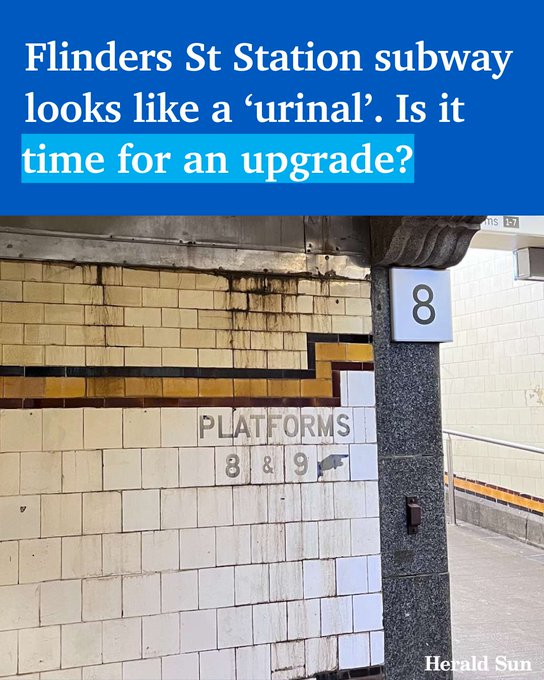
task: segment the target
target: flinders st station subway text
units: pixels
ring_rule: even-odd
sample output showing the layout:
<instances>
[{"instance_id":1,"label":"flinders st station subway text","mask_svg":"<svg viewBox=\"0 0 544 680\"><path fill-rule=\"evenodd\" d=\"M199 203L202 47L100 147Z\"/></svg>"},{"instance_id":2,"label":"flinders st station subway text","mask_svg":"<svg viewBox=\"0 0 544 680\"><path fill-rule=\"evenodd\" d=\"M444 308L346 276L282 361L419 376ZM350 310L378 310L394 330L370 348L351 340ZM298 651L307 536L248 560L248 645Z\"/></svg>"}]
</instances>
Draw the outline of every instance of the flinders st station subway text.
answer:
<instances>
[{"instance_id":1,"label":"flinders st station subway text","mask_svg":"<svg viewBox=\"0 0 544 680\"><path fill-rule=\"evenodd\" d=\"M186 72L232 70L238 72L256 71L285 72L331 72L335 71L360 72L371 69L377 72L394 71L424 72L438 70L458 72L469 71L487 73L496 81L501 78L513 53L509 50L438 50L428 47L423 40L415 42L414 46L404 50L379 50L373 55L365 55L361 49L331 49L318 46L313 40L285 49L275 49L247 42L240 42L232 49L232 58L226 62L226 52L217 46L198 42L191 43L183 49L184 55L174 55L173 50L160 49L144 50L120 49L113 40L106 43L104 49L97 51L75 48L66 40L60 41L52 40L47 42L27 43L27 71L69 72L94 71L169 71L179 63Z\"/></svg>"}]
</instances>

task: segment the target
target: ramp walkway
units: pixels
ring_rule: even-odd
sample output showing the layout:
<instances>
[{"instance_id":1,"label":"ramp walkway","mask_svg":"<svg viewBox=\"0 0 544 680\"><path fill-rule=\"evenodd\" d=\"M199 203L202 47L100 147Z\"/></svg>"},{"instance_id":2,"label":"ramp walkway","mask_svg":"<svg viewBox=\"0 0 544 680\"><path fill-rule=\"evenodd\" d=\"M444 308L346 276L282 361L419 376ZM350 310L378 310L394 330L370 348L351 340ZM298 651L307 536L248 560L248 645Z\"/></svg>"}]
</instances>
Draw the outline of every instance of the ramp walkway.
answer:
<instances>
[{"instance_id":1,"label":"ramp walkway","mask_svg":"<svg viewBox=\"0 0 544 680\"><path fill-rule=\"evenodd\" d=\"M487 657L487 669L453 673L456 680L491 680L495 678L506 680L544 680L544 550L467 524L448 527L448 542L452 597L453 659L473 662L472 656L483 666ZM531 670L527 670L525 662L530 662Z\"/></svg>"}]
</instances>

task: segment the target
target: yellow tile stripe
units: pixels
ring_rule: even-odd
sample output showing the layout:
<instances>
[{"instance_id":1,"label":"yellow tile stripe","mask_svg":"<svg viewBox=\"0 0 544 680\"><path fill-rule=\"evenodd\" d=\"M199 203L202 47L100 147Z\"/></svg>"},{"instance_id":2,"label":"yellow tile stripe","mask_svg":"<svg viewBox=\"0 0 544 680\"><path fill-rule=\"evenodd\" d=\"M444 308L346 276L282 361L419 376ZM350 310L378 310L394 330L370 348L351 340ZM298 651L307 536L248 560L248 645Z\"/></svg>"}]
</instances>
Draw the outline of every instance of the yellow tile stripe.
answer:
<instances>
[{"instance_id":1,"label":"yellow tile stripe","mask_svg":"<svg viewBox=\"0 0 544 680\"><path fill-rule=\"evenodd\" d=\"M526 498L516 492L499 490L474 481L455 478L455 488L457 489L470 491L477 494L494 500L498 500L531 510L544 513L544 501ZM444 476L446 484L448 482L448 476L446 472Z\"/></svg>"},{"instance_id":2,"label":"yellow tile stripe","mask_svg":"<svg viewBox=\"0 0 544 680\"><path fill-rule=\"evenodd\" d=\"M373 352L372 345L368 344L336 343L318 343L315 349L317 362L324 361L348 361L365 362L373 360Z\"/></svg>"},{"instance_id":3,"label":"yellow tile stripe","mask_svg":"<svg viewBox=\"0 0 544 680\"><path fill-rule=\"evenodd\" d=\"M332 362L369 362L373 360L373 350L371 344L335 343L317 343L316 348L316 377L312 379L218 378L109 377L105 378L95 377L87 378L47 377L43 378L25 377L0 377L0 397L13 399L30 398L137 397L176 397L180 398L199 397L265 397L286 398L290 397L327 398L333 397Z\"/></svg>"}]
</instances>

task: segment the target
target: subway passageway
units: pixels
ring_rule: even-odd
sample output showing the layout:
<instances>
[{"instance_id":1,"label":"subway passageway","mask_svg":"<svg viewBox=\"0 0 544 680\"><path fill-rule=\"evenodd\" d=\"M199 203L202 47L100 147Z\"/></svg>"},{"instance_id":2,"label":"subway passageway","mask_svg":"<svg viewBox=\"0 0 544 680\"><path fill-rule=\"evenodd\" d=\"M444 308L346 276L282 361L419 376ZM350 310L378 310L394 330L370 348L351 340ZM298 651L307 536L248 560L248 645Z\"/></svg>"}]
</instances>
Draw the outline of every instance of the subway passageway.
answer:
<instances>
[{"instance_id":1,"label":"subway passageway","mask_svg":"<svg viewBox=\"0 0 544 680\"><path fill-rule=\"evenodd\" d=\"M489 680L494 678L528 680L544 678L544 550L467 524L462 524L448 528L448 541L452 604L453 656L457 661L466 660L472 663L472 657L488 668L466 672L455 671L454 679ZM531 671L523 668L522 661L531 663Z\"/></svg>"}]
</instances>

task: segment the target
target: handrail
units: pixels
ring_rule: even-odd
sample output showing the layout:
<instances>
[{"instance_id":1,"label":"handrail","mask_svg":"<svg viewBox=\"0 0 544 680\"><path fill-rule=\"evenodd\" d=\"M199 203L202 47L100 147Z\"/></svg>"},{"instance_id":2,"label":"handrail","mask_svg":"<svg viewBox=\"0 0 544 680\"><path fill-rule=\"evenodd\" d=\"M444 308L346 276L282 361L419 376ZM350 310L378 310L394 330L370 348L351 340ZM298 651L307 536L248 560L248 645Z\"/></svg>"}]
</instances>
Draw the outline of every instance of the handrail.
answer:
<instances>
[{"instance_id":1,"label":"handrail","mask_svg":"<svg viewBox=\"0 0 544 680\"><path fill-rule=\"evenodd\" d=\"M442 433L452 436L479 441L505 447L517 449L539 454L544 454L544 449L542 448L530 446L505 440L501 440L457 431L444 429Z\"/></svg>"},{"instance_id":2,"label":"handrail","mask_svg":"<svg viewBox=\"0 0 544 680\"><path fill-rule=\"evenodd\" d=\"M452 437L456 437L466 439L478 441L495 445L544 455L544 449L513 442L452 430L445 429L441 432L447 436L446 445L446 449L448 480L448 503L450 511L450 523L456 524L455 474L453 470L453 456Z\"/></svg>"}]
</instances>

